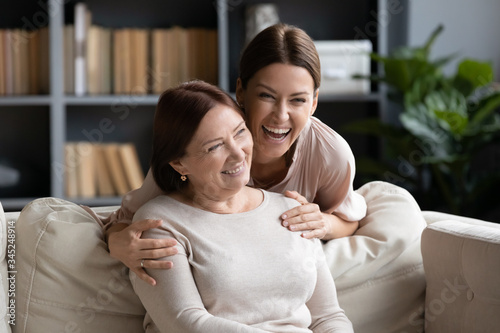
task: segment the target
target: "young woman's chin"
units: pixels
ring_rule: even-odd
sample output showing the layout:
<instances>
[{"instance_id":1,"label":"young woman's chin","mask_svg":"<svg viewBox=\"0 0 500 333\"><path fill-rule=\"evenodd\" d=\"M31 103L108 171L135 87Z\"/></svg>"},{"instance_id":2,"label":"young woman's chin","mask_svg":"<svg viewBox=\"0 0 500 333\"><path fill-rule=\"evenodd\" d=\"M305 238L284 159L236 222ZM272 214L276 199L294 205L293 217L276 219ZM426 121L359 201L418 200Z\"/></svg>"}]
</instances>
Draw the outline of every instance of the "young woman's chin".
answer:
<instances>
[{"instance_id":1,"label":"young woman's chin","mask_svg":"<svg viewBox=\"0 0 500 333\"><path fill-rule=\"evenodd\" d=\"M271 138L265 134L261 136L258 144L254 144L255 147L254 152L255 157L264 157L264 156L276 158L283 156L289 149L291 145L290 134L278 139L274 138Z\"/></svg>"}]
</instances>

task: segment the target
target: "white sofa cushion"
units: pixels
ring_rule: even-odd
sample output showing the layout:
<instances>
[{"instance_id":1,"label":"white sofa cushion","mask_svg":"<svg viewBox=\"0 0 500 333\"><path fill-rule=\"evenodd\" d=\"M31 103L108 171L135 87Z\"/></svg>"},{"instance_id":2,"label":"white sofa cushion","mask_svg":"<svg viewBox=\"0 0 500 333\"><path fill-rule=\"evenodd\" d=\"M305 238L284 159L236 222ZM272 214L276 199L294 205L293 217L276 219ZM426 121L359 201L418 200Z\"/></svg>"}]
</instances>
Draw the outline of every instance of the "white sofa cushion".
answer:
<instances>
[{"instance_id":1,"label":"white sofa cushion","mask_svg":"<svg viewBox=\"0 0 500 333\"><path fill-rule=\"evenodd\" d=\"M379 333L421 332L423 327L423 313L425 290L425 280L420 249L420 240L421 234L426 225L418 205L410 193L402 188L385 182L370 182L356 191L364 196L367 203L367 216L360 221L360 227L354 236L329 241L323 246L328 263L336 284L340 304L353 324L355 333Z\"/></svg>"},{"instance_id":2,"label":"white sofa cushion","mask_svg":"<svg viewBox=\"0 0 500 333\"><path fill-rule=\"evenodd\" d=\"M36 199L26 206L21 213L17 222L17 242L24 245L17 248L17 290L16 294L17 314L16 332L143 332L142 324L145 311L140 301L132 289L128 276L128 270L120 263L110 257L103 236L102 228L92 216L81 207L67 201L53 198Z\"/></svg>"},{"instance_id":3,"label":"white sofa cushion","mask_svg":"<svg viewBox=\"0 0 500 333\"><path fill-rule=\"evenodd\" d=\"M500 225L491 223L466 223L450 220L432 223L423 233L422 240L422 251L427 282L425 319L426 325L426 332L432 333L449 332L498 332L500 325L500 290L499 286L500 266Z\"/></svg>"},{"instance_id":4,"label":"white sofa cushion","mask_svg":"<svg viewBox=\"0 0 500 333\"><path fill-rule=\"evenodd\" d=\"M9 323L10 319L9 314L9 285L7 263L6 257L8 240L7 223L1 203L0 204L0 314L1 318L0 323L0 332L10 333L11 331Z\"/></svg>"}]
</instances>

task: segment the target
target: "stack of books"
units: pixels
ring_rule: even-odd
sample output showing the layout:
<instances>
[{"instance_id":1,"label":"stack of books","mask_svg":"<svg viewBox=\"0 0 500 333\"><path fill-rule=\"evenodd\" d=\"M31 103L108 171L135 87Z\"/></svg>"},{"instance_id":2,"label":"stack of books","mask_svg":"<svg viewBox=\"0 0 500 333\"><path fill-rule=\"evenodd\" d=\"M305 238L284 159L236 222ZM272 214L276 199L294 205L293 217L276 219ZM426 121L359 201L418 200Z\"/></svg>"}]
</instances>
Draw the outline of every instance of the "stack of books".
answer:
<instances>
[{"instance_id":1,"label":"stack of books","mask_svg":"<svg viewBox=\"0 0 500 333\"><path fill-rule=\"evenodd\" d=\"M0 96L36 94L45 94L49 93L49 61L48 28L39 28L41 29L31 31L20 29L0 29Z\"/></svg>"},{"instance_id":2,"label":"stack of books","mask_svg":"<svg viewBox=\"0 0 500 333\"><path fill-rule=\"evenodd\" d=\"M144 178L144 174L140 164L135 146L131 143L105 143L99 144L83 141L81 142L68 142L65 146L65 176L66 196L69 198L87 198L117 196L121 196L132 190L138 188L142 185Z\"/></svg>"},{"instance_id":3,"label":"stack of books","mask_svg":"<svg viewBox=\"0 0 500 333\"><path fill-rule=\"evenodd\" d=\"M65 93L80 96L90 94L158 94L170 87L191 79L200 79L216 84L218 80L217 39L217 31L213 29L172 27L163 29L124 28L116 29L103 27L92 24L92 16L85 3L76 3L75 8L75 18L74 25L66 25L64 29L65 79Z\"/></svg>"}]
</instances>

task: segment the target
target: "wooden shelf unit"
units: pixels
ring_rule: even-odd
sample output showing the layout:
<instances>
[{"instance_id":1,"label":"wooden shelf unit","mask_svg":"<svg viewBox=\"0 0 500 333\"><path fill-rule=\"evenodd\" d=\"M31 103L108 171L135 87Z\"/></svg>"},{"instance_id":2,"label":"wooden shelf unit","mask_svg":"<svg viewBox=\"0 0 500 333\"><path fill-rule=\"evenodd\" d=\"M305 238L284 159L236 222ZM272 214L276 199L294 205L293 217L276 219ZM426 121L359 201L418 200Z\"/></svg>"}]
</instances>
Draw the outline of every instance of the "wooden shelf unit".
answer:
<instances>
[{"instance_id":1,"label":"wooden shelf unit","mask_svg":"<svg viewBox=\"0 0 500 333\"><path fill-rule=\"evenodd\" d=\"M78 97L64 94L64 68L63 26L73 20L72 14L75 1L65 3L57 0L40 1L35 6L33 1L23 0L18 2L0 5L0 18L8 16L9 20L1 29L48 24L49 34L49 57L50 93L46 95L0 96L0 166L4 162L15 167L28 161L22 168L22 177L28 174L28 179L39 179L41 189L35 190L27 183L21 182L22 189L0 188L0 201L6 211L18 210L33 199L43 196L66 198L64 181L59 166L64 165L64 145L69 140L86 139L81 130L98 129L100 118L117 116L113 112L113 107L128 108L130 118L123 121L116 120L115 124L118 130L102 140L106 141L125 140L134 142L140 154L141 164L146 173L149 159L152 117L159 95L110 95ZM132 0L87 0L87 4L92 13L93 23L110 27L169 27L173 26L217 28L218 32L218 81L220 87L234 94L239 56L243 43L245 6L265 2L253 0L231 0L178 1L150 0L143 2ZM387 24L378 20L378 16L387 12L387 0L343 2L312 0L306 2L298 0L274 1L278 6L280 18L283 22L301 27L315 39L356 39L363 33L371 40L375 51L385 53L387 49ZM369 95L321 95L317 116L335 129L353 117L374 116L384 117L385 92L374 84ZM70 198L73 202L98 206L118 205L121 197L98 197L90 199ZM373 153L373 146L355 139L351 145L356 156ZM19 108L24 115L14 116ZM24 140L32 140L30 145L22 144ZM374 67L372 72L376 73L379 69Z\"/></svg>"}]
</instances>

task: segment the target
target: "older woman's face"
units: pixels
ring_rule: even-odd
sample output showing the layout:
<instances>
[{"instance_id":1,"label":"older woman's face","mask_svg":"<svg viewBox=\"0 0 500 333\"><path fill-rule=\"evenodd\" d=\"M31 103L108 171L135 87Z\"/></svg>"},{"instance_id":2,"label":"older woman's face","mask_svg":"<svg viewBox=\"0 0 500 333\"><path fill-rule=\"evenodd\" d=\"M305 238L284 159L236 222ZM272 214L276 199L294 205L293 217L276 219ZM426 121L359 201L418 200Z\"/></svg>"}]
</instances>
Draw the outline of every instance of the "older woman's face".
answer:
<instances>
[{"instance_id":1,"label":"older woman's face","mask_svg":"<svg viewBox=\"0 0 500 333\"><path fill-rule=\"evenodd\" d=\"M244 106L247 118L247 123L254 139L254 161L264 163L283 156L290 148L304 128L309 118L315 111L317 104L317 91L315 91L313 78L305 68L288 64L275 63L261 69L248 81L246 90L241 87L241 83L238 79L237 94L238 102Z\"/></svg>"},{"instance_id":2,"label":"older woman's face","mask_svg":"<svg viewBox=\"0 0 500 333\"><path fill-rule=\"evenodd\" d=\"M253 143L251 134L247 128L244 120L240 113L225 105L217 105L209 111L202 120L193 138L187 147L185 156L179 160L195 192L201 191L216 196L225 192L230 194L238 191L249 182Z\"/></svg>"}]
</instances>

